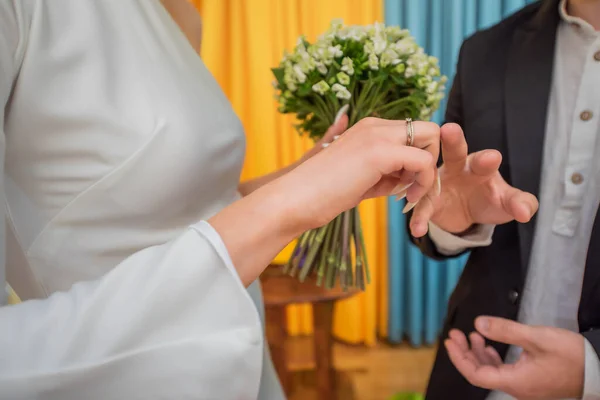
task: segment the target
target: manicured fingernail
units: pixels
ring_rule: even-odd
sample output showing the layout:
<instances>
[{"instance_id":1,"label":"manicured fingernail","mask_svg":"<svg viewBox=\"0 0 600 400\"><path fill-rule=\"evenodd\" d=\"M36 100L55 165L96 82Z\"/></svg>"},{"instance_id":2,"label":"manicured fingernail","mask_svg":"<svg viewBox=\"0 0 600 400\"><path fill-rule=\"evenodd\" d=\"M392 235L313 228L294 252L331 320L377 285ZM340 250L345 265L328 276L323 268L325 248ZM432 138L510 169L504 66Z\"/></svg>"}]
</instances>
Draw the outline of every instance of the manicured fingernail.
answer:
<instances>
[{"instance_id":1,"label":"manicured fingernail","mask_svg":"<svg viewBox=\"0 0 600 400\"><path fill-rule=\"evenodd\" d=\"M330 144L331 143L322 143L321 147L322 146L324 148L328 147Z\"/></svg>"},{"instance_id":2,"label":"manicured fingernail","mask_svg":"<svg viewBox=\"0 0 600 400\"><path fill-rule=\"evenodd\" d=\"M407 190L405 190L403 191L398 193L395 198L395 201L399 201L405 198L407 194Z\"/></svg>"},{"instance_id":3,"label":"manicured fingernail","mask_svg":"<svg viewBox=\"0 0 600 400\"><path fill-rule=\"evenodd\" d=\"M418 201L416 202L407 202L407 203L402 212L405 214L412 210L418 203Z\"/></svg>"},{"instance_id":4,"label":"manicured fingernail","mask_svg":"<svg viewBox=\"0 0 600 400\"><path fill-rule=\"evenodd\" d=\"M436 180L436 191L438 197L441 193L441 179L438 172Z\"/></svg>"},{"instance_id":5,"label":"manicured fingernail","mask_svg":"<svg viewBox=\"0 0 600 400\"><path fill-rule=\"evenodd\" d=\"M393 196L396 195L400 196L402 192L404 192L413 185L414 182L412 182L408 184L399 184L394 188L390 194L391 195Z\"/></svg>"},{"instance_id":6,"label":"manicured fingernail","mask_svg":"<svg viewBox=\"0 0 600 400\"><path fill-rule=\"evenodd\" d=\"M483 317L479 317L481 318L477 318L476 323L476 327L478 331L482 332L486 332L490 329L489 328L490 323L488 319Z\"/></svg>"},{"instance_id":7,"label":"manicured fingernail","mask_svg":"<svg viewBox=\"0 0 600 400\"><path fill-rule=\"evenodd\" d=\"M334 120L334 124L336 124L340 120L343 115L347 113L349 106L348 104L344 104L346 105L342 106L336 115L335 119Z\"/></svg>"}]
</instances>

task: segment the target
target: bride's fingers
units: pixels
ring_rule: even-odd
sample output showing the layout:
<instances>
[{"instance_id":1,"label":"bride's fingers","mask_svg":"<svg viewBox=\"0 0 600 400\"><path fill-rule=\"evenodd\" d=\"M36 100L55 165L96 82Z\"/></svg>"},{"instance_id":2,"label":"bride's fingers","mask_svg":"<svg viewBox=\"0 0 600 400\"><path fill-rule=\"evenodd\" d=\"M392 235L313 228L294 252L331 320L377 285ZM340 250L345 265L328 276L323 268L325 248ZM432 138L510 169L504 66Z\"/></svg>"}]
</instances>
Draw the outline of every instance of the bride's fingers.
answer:
<instances>
[{"instance_id":1,"label":"bride's fingers","mask_svg":"<svg viewBox=\"0 0 600 400\"><path fill-rule=\"evenodd\" d=\"M349 119L347 115L348 105L344 105L339 111L337 115L333 124L329 128L322 138L316 143L316 146L326 147L333 141L343 133L345 132L348 126Z\"/></svg>"},{"instance_id":2,"label":"bride's fingers","mask_svg":"<svg viewBox=\"0 0 600 400\"><path fill-rule=\"evenodd\" d=\"M408 145L408 126L406 121L392 120L387 120L375 118L365 118L359 122L350 129L359 131L369 130L375 133L379 133L384 135L395 142L405 146ZM412 147L429 150L436 160L439 155L440 137L440 127L436 124L432 122L420 121L413 121L412 125L414 133Z\"/></svg>"}]
</instances>

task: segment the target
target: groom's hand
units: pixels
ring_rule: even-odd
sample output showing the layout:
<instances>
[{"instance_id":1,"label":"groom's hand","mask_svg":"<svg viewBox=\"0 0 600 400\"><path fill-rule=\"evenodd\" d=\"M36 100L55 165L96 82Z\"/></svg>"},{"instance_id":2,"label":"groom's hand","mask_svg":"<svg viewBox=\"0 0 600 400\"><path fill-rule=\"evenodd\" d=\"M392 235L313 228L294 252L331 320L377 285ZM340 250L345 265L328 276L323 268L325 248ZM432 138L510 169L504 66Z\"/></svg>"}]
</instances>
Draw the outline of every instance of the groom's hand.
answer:
<instances>
[{"instance_id":1,"label":"groom's hand","mask_svg":"<svg viewBox=\"0 0 600 400\"><path fill-rule=\"evenodd\" d=\"M450 359L457 369L472 385L492 390L499 390L521 400L534 399L549 399L582 398L584 383L585 344L583 336L573 332L557 328L529 326L501 318L480 317L474 322L478 332L473 332L470 336L470 343L462 332L455 330L451 331L445 345ZM504 364L498 353L490 346L486 346L484 337L493 341L514 345L522 348L523 352L515 364Z\"/></svg>"},{"instance_id":2,"label":"groom's hand","mask_svg":"<svg viewBox=\"0 0 600 400\"><path fill-rule=\"evenodd\" d=\"M421 211L420 215L431 216L431 221L444 230L453 233L462 233L475 224L502 224L514 220L524 223L529 221L538 209L538 201L532 194L524 192L509 185L498 172L503 157L497 150L485 150L469 154L466 141L461 127L456 124L445 124L441 129L443 164L439 171L441 186L441 196L430 196L424 199L418 207L427 209L426 213ZM411 229L422 224L413 217L411 221Z\"/></svg>"}]
</instances>

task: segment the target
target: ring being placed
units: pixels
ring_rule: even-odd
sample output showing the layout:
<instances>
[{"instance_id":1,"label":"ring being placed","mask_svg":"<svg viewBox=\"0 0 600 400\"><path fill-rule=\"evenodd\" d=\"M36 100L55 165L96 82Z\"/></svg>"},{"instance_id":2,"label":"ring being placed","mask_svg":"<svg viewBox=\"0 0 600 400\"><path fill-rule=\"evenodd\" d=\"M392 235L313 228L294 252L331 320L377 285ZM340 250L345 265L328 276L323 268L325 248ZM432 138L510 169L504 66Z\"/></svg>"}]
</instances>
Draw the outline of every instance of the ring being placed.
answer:
<instances>
[{"instance_id":1,"label":"ring being placed","mask_svg":"<svg viewBox=\"0 0 600 400\"><path fill-rule=\"evenodd\" d=\"M411 118L406 118L406 128L407 138L406 145L409 146L413 146L414 142L414 131L413 122Z\"/></svg>"}]
</instances>

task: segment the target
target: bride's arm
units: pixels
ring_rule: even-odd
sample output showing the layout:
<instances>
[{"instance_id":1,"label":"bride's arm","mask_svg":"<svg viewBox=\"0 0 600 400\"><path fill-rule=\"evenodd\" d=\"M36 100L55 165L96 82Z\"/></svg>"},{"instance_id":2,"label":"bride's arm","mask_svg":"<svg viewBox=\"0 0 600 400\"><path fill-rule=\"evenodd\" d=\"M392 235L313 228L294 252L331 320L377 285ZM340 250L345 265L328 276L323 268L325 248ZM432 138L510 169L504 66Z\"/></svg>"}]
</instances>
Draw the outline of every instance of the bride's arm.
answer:
<instances>
[{"instance_id":1,"label":"bride's arm","mask_svg":"<svg viewBox=\"0 0 600 400\"><path fill-rule=\"evenodd\" d=\"M57 293L45 300L32 300L16 305L0 307L0 397L14 399L41 398L51 400L91 399L204 398L229 400L256 398L260 379L263 340L257 311L244 286L255 280L277 253L293 238L305 230L324 224L366 197L387 195L398 182L391 173L405 169L415 173L417 181L408 191L408 201L417 202L433 186L435 164L439 147L439 127L429 123L415 124L417 146L430 149L431 153L406 145L405 128L401 122L371 120L361 122L325 151L305 162L283 177L273 181L215 215L209 222L198 222L170 242L135 253L98 280L76 284L69 291ZM18 69L27 38L28 13L35 8L29 0L2 0L0 4L0 106L5 109ZM0 132L0 167L5 149L4 133ZM5 251L0 247L0 272L4 270ZM0 113L0 131L4 126L4 113ZM4 276L0 274L0 288L4 288ZM4 220L3 206L0 210L0 222ZM5 196L0 185L0 199Z\"/></svg>"}]
</instances>

